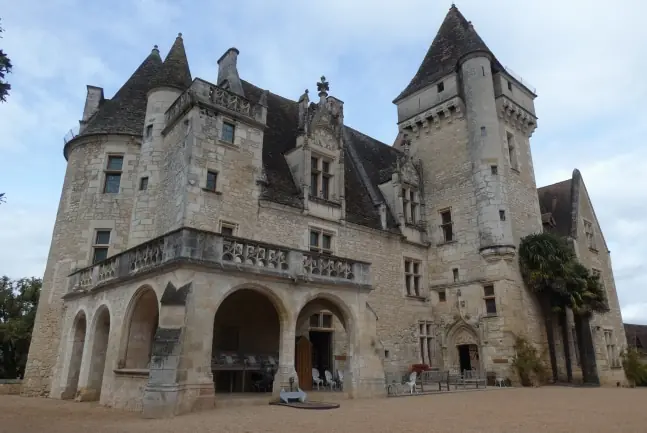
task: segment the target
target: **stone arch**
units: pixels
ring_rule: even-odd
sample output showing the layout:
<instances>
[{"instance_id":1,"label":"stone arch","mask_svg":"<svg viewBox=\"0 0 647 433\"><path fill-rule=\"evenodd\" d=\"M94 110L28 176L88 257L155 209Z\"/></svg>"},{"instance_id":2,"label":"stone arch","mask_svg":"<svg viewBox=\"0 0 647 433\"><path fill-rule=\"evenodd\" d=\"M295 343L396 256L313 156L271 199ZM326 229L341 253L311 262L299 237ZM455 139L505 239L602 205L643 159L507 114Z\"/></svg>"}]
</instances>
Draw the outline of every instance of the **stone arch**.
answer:
<instances>
[{"instance_id":1,"label":"stone arch","mask_svg":"<svg viewBox=\"0 0 647 433\"><path fill-rule=\"evenodd\" d=\"M80 398L85 401L99 400L100 398L106 364L106 360L109 346L109 339L111 323L111 316L110 311L107 305L103 304L96 309L93 317L91 334L92 336L92 341L90 349L88 380L87 386L85 391Z\"/></svg>"},{"instance_id":2,"label":"stone arch","mask_svg":"<svg viewBox=\"0 0 647 433\"><path fill-rule=\"evenodd\" d=\"M63 392L61 396L62 399L71 399L76 396L78 389L78 385L81 368L87 330L87 315L83 309L79 309L74 317L68 338L68 343L69 363L66 381Z\"/></svg>"},{"instance_id":3,"label":"stone arch","mask_svg":"<svg viewBox=\"0 0 647 433\"><path fill-rule=\"evenodd\" d=\"M324 292L317 292L305 298L297 311L296 328L295 334L299 343L295 356L295 365L300 385L305 389L310 389L312 385L312 372L315 367L318 371L321 379L325 380L326 369L337 379L346 380L349 376L350 364L354 351L353 337L355 330L356 321L352 310L344 300L335 294ZM332 324L328 327L323 320L330 313L337 321L331 320ZM311 345L299 342L303 338L307 338ZM311 350L310 359L305 352ZM311 365L305 365L309 358Z\"/></svg>"},{"instance_id":4,"label":"stone arch","mask_svg":"<svg viewBox=\"0 0 647 433\"><path fill-rule=\"evenodd\" d=\"M448 366L451 368L457 368L461 370L467 369L467 365L472 369L481 370L482 366L481 355L481 342L477 330L471 325L462 319L459 319L448 331L446 340L447 344ZM469 362L466 358L469 357Z\"/></svg>"},{"instance_id":5,"label":"stone arch","mask_svg":"<svg viewBox=\"0 0 647 433\"><path fill-rule=\"evenodd\" d=\"M156 291L149 285L143 285L136 290L131 299L127 308L123 328L119 354L118 369L148 369L150 365L151 353L153 344L153 340L159 324L159 303Z\"/></svg>"},{"instance_id":6,"label":"stone arch","mask_svg":"<svg viewBox=\"0 0 647 433\"><path fill-rule=\"evenodd\" d=\"M282 351L283 340L281 336L290 317L284 302L278 294L266 286L250 283L236 286L225 293L220 300L214 313L212 342L211 347L211 362L215 392L228 392L271 391L274 375L279 367L279 355Z\"/></svg>"}]
</instances>

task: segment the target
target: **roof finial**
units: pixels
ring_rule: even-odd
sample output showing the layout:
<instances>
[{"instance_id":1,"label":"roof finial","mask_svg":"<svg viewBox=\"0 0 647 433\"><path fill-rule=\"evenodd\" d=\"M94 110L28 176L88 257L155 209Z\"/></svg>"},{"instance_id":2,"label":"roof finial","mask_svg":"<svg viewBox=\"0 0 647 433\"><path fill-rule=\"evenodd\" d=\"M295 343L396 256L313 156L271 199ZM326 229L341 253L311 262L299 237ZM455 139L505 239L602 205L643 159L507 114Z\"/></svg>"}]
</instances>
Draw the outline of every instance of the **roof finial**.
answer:
<instances>
[{"instance_id":1,"label":"roof finial","mask_svg":"<svg viewBox=\"0 0 647 433\"><path fill-rule=\"evenodd\" d=\"M152 48L151 54L155 54L159 55L159 52L158 45L154 45L153 50Z\"/></svg>"},{"instance_id":2,"label":"roof finial","mask_svg":"<svg viewBox=\"0 0 647 433\"><path fill-rule=\"evenodd\" d=\"M450 8L451 11L451 9L455 9L456 7L455 3L453 1Z\"/></svg>"},{"instance_id":3,"label":"roof finial","mask_svg":"<svg viewBox=\"0 0 647 433\"><path fill-rule=\"evenodd\" d=\"M180 38L182 38L182 34L183 33L179 32L177 37Z\"/></svg>"},{"instance_id":4,"label":"roof finial","mask_svg":"<svg viewBox=\"0 0 647 433\"><path fill-rule=\"evenodd\" d=\"M317 88L319 92L318 94L322 99L328 96L329 87L329 83L326 80L325 76L321 75L321 81L317 83Z\"/></svg>"}]
</instances>

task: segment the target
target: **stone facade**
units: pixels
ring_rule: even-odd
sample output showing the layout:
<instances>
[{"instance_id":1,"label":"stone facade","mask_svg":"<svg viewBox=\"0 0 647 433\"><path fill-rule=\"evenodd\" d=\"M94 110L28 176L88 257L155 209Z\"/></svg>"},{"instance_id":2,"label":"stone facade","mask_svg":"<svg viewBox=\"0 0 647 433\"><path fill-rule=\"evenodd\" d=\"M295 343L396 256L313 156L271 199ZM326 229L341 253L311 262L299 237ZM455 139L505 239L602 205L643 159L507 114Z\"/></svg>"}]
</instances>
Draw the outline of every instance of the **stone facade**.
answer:
<instances>
[{"instance_id":1,"label":"stone facade","mask_svg":"<svg viewBox=\"0 0 647 433\"><path fill-rule=\"evenodd\" d=\"M311 103L307 90L295 103L239 79L236 48L229 49L220 60L217 83L191 78L180 35L163 63L156 48L112 99L104 101L102 89L89 87L81 134L66 144L67 169L22 393L99 401L104 405L140 411L147 417L163 417L214 406L217 392L252 388L247 378L227 373L240 353L246 369L258 372L260 363L273 369L273 396L292 379L307 386L312 365L304 365L310 354L295 344L301 336L314 341L312 316L332 313L330 345L316 349L330 354L330 360L316 361L342 373L344 390L350 397L383 396L385 372L402 372L418 362L446 369L469 369L515 380L511 366L514 338L523 334L542 349L547 345L539 308L522 283L515 252L521 237L542 230L542 214L535 182L529 139L535 127L534 91L507 73L456 8L452 7L417 75L397 100L399 135L391 148L344 125L343 102L331 95L325 76L317 84L319 100ZM595 319L596 326L613 328L618 342L624 338L616 326L620 317L608 255L590 255L578 246L579 258L604 272L613 313ZM454 57L450 68L433 62L449 42ZM613 382L621 371L610 365L599 370ZM601 358L607 349L598 337L595 342ZM589 201L581 215L593 214Z\"/></svg>"}]
</instances>

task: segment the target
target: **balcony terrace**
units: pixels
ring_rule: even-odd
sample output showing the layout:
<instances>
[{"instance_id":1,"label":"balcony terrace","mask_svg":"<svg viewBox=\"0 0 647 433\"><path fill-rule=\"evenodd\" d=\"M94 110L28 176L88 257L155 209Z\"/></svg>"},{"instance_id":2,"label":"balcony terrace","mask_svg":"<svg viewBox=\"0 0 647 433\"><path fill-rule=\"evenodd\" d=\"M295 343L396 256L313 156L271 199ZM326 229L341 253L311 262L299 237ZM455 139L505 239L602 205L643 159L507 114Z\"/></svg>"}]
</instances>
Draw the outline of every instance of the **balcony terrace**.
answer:
<instances>
[{"instance_id":1,"label":"balcony terrace","mask_svg":"<svg viewBox=\"0 0 647 433\"><path fill-rule=\"evenodd\" d=\"M190 264L228 272L241 272L282 279L305 283L353 286L367 290L371 290L370 263L281 246L189 228L181 228L103 260L90 266L76 271L69 275L69 291L66 297L86 293L93 290L115 285L130 279L155 272L172 265Z\"/></svg>"}]
</instances>

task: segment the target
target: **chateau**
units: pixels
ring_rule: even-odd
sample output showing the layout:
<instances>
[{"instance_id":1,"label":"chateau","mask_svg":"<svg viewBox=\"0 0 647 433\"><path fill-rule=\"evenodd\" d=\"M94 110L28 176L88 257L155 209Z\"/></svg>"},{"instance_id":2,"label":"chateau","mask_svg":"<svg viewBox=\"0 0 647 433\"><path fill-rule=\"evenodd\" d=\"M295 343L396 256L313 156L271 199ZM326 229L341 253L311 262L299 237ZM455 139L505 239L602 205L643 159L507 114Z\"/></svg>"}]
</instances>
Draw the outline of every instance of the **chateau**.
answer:
<instances>
[{"instance_id":1,"label":"chateau","mask_svg":"<svg viewBox=\"0 0 647 433\"><path fill-rule=\"evenodd\" d=\"M282 97L240 78L237 48L228 49L218 61L218 74L209 80L192 77L180 34L163 61L156 46L112 98L105 98L102 87L89 86L78 135L67 138L63 150L67 166L23 387L23 394L82 400L98 400L104 405L138 411L151 418L216 407L220 398L243 392L278 392L292 380L311 390L313 368L338 375L349 398L385 396L385 375L422 363L445 369L470 370L516 380L511 366L515 336L524 335L542 351L548 346L539 305L522 283L516 251L521 237L547 229L571 239L581 261L601 274L609 296L611 311L592 320L600 381L612 384L625 379L618 358L625 339L608 250L579 171L569 180L543 188L536 187L529 140L537 125L534 90L504 67L456 7L452 5L415 76L396 98L398 134L390 147L344 124L344 104L323 76L317 84L317 92Z\"/></svg>"}]
</instances>

